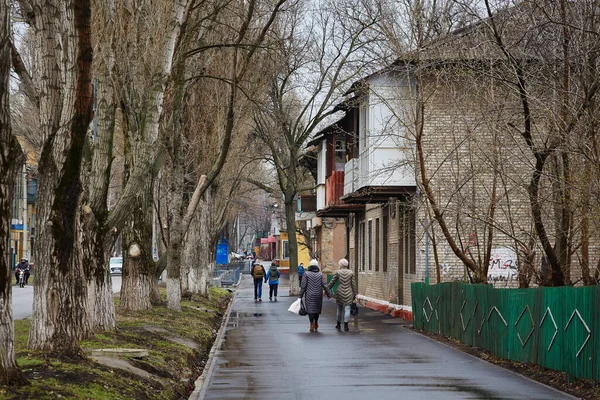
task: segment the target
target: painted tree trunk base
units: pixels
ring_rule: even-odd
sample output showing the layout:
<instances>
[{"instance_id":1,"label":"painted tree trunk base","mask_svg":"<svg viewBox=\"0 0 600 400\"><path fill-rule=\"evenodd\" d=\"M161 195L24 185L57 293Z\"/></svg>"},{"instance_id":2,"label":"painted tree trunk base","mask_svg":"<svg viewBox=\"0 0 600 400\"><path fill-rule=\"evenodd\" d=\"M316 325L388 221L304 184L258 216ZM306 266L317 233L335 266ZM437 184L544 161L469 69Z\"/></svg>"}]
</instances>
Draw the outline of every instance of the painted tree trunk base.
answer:
<instances>
[{"instance_id":1,"label":"painted tree trunk base","mask_svg":"<svg viewBox=\"0 0 600 400\"><path fill-rule=\"evenodd\" d=\"M294 274L290 274L290 281L289 296L298 296L300 290L299 285L299 280L298 275Z\"/></svg>"},{"instance_id":2,"label":"painted tree trunk base","mask_svg":"<svg viewBox=\"0 0 600 400\"><path fill-rule=\"evenodd\" d=\"M191 292L193 294L204 296L208 296L209 278L210 274L207 268L194 268L188 271L186 282L183 286L183 290Z\"/></svg>"},{"instance_id":3,"label":"painted tree trunk base","mask_svg":"<svg viewBox=\"0 0 600 400\"><path fill-rule=\"evenodd\" d=\"M181 311L181 288L180 279L167 277L166 281L167 295L167 308L171 310L177 311Z\"/></svg>"}]
</instances>

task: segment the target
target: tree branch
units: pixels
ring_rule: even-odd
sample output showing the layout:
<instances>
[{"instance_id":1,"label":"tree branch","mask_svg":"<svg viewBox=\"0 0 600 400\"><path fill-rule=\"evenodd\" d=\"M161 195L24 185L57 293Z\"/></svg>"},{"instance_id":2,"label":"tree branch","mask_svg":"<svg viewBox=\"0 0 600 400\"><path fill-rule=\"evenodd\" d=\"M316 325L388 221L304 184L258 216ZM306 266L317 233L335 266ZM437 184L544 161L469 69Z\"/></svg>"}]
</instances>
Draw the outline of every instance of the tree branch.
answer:
<instances>
[{"instance_id":1,"label":"tree branch","mask_svg":"<svg viewBox=\"0 0 600 400\"><path fill-rule=\"evenodd\" d=\"M13 68L21 80L24 92L31 102L39 109L39 94L25 65L17 49L12 40L10 42L11 51L11 55Z\"/></svg>"}]
</instances>

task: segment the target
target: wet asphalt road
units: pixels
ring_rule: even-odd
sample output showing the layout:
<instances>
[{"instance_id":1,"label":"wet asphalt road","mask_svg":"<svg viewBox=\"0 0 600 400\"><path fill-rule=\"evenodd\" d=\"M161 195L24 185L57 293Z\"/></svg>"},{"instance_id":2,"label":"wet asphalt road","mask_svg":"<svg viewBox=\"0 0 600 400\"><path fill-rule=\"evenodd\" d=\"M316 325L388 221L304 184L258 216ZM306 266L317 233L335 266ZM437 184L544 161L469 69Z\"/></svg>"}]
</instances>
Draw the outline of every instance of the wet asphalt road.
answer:
<instances>
[{"instance_id":1,"label":"wet asphalt road","mask_svg":"<svg viewBox=\"0 0 600 400\"><path fill-rule=\"evenodd\" d=\"M21 288L17 285L13 285L12 290L13 290L12 297L12 304L13 318L14 320L28 318L32 316L33 298L33 292L34 288L31 280L29 285ZM114 293L119 292L121 285L121 275L111 275L112 283L112 289Z\"/></svg>"},{"instance_id":2,"label":"wet asphalt road","mask_svg":"<svg viewBox=\"0 0 600 400\"><path fill-rule=\"evenodd\" d=\"M572 397L431 340L402 326L405 322L361 307L359 316L350 320L350 332L338 332L335 328L335 302L325 300L318 333L309 333L308 317L301 317L286 311L295 298L287 297L288 289L280 286L280 297L277 303L268 301L268 285L263 286L263 302L253 302L252 281L248 275L244 275L231 311L225 339L216 354L215 366L209 379L205 399L355 399L368 400L393 399L568 399Z\"/></svg>"}]
</instances>

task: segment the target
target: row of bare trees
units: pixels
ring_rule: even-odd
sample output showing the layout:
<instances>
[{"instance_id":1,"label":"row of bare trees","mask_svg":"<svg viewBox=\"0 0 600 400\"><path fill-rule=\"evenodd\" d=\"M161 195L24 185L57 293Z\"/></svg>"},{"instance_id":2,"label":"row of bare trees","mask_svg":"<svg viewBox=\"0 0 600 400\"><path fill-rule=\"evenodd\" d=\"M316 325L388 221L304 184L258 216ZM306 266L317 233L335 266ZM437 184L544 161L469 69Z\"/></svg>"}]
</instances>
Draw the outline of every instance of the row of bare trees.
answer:
<instances>
[{"instance_id":1,"label":"row of bare trees","mask_svg":"<svg viewBox=\"0 0 600 400\"><path fill-rule=\"evenodd\" d=\"M531 282L551 286L580 283L588 285L597 283L600 274L599 221L600 197L598 138L598 86L600 82L599 42L600 34L599 5L594 2L546 1L448 1L439 2L401 1L399 7L387 10L383 27L414 87L412 106L403 113L406 138L415 144L418 185L425 200L425 214L437 222L425 228L435 246L450 248L475 283L486 283L492 248L504 246L516 249L519 285L526 288ZM436 262L439 270L441 255L436 251Z\"/></svg>"},{"instance_id":2,"label":"row of bare trees","mask_svg":"<svg viewBox=\"0 0 600 400\"><path fill-rule=\"evenodd\" d=\"M2 378L11 383L22 379L14 359L11 301L11 272L6 249L9 241L12 193L17 170L22 167L23 153L11 128L9 77L11 64L18 78L13 120L30 123L29 128L21 126L15 132L38 152L35 255L36 267L33 314L28 347L72 357L82 356L79 341L97 332L114 329L116 324L108 259L118 237L122 242L124 261L120 306L133 311L148 309L158 299L158 279L166 269L167 306L180 311L182 290L207 296L215 245L225 224L236 216L232 201L248 188L241 182L261 169L259 159L245 156L253 109L267 82L261 71L269 65L267 54L275 39L273 27L286 12L287 0L234 2L218 0L68 1L22 0L2 5L2 75L1 100L2 180L1 265L4 269L0 312L2 352ZM11 14L19 22L11 33ZM109 209L109 197L117 198ZM158 248L161 259L154 259Z\"/></svg>"},{"instance_id":3,"label":"row of bare trees","mask_svg":"<svg viewBox=\"0 0 600 400\"><path fill-rule=\"evenodd\" d=\"M598 6L592 2L524 2L515 7L500 2L403 0L394 4L384 1L264 1L188 0L92 1L2 0L0 143L0 234L4 277L0 282L0 341L4 356L0 367L8 382L21 379L14 360L10 276L6 247L10 228L10 203L16 173L22 164L22 153L11 128L10 102L19 133L39 152L35 255L36 259L35 295L29 347L79 357L81 338L116 327L107 257L120 237L124 260L121 306L132 311L147 309L158 299L157 279L166 270L167 306L180 311L182 290L206 295L213 250L225 223L233 218L243 202L234 200L252 193L249 182L284 198L292 278L298 263L294 201L297 193L313 185L303 168L306 140L328 121L351 84L398 56L409 68L415 106L401 115L407 139L415 144L418 183L425 196L426 211L438 224L426 233L440 246L442 237L477 282L485 282L492 246L508 242L519 251L520 277L532 277L524 268L536 264L536 251L542 250L550 274L539 282L558 286L570 281L572 259L577 256L585 284L593 282L594 234L598 224L598 61ZM451 118L441 143L427 118L442 109ZM20 89L11 100L9 55ZM265 164L275 172L276 184L268 185L262 180ZM11 14L21 22L11 33Z\"/></svg>"}]
</instances>

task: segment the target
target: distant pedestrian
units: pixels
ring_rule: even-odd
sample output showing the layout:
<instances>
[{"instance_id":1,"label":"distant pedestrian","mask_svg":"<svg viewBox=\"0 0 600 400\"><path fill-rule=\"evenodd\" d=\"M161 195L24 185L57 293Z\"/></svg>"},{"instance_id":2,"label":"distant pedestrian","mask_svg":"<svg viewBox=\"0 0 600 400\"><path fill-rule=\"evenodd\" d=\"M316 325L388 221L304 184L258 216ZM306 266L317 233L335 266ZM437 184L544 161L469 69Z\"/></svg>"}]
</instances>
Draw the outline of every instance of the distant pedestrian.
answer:
<instances>
[{"instance_id":1,"label":"distant pedestrian","mask_svg":"<svg viewBox=\"0 0 600 400\"><path fill-rule=\"evenodd\" d=\"M254 302L258 301L261 302L262 292L262 288L263 280L266 274L264 268L260 263L256 262L251 269L251 274L254 280Z\"/></svg>"},{"instance_id":2,"label":"distant pedestrian","mask_svg":"<svg viewBox=\"0 0 600 400\"><path fill-rule=\"evenodd\" d=\"M356 302L357 290L353 272L349 268L349 262L345 259L341 259L338 264L340 269L336 271L334 276L328 286L330 290L335 284L337 281L338 285L335 295L337 306L337 320L336 329L340 330L342 317L344 321L344 331L349 331L348 323L349 323L351 304Z\"/></svg>"},{"instance_id":3,"label":"distant pedestrian","mask_svg":"<svg viewBox=\"0 0 600 400\"><path fill-rule=\"evenodd\" d=\"M299 285L301 285L302 279L305 271L304 268L303 263L300 263L298 266L298 271Z\"/></svg>"},{"instance_id":4,"label":"distant pedestrian","mask_svg":"<svg viewBox=\"0 0 600 400\"><path fill-rule=\"evenodd\" d=\"M265 283L269 283L269 300L272 301L274 296L274 301L277 301L277 296L280 274L280 272L275 264L272 264L270 268L265 277Z\"/></svg>"},{"instance_id":5,"label":"distant pedestrian","mask_svg":"<svg viewBox=\"0 0 600 400\"><path fill-rule=\"evenodd\" d=\"M319 315L321 314L323 298L323 291L324 289L329 299L331 297L331 293L324 277L319 269L317 260L313 259L304 275L300 289L299 298L304 297L304 305L309 317L310 325L310 332L316 332L319 326L318 323Z\"/></svg>"}]
</instances>

